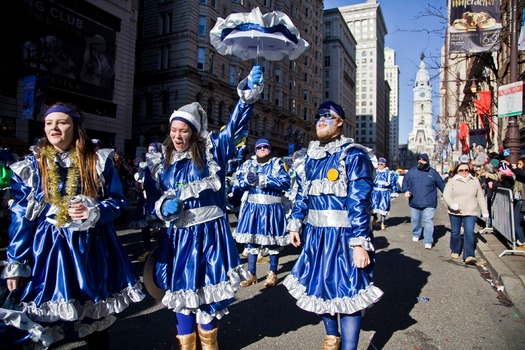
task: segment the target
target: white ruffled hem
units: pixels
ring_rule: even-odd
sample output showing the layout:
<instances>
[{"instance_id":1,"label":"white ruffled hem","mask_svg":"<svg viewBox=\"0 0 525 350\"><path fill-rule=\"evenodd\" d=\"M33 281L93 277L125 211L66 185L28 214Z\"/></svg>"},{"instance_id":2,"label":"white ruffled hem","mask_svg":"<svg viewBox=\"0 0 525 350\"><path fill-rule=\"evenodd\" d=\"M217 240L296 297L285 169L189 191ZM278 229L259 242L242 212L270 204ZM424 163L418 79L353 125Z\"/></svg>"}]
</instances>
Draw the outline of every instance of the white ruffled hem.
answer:
<instances>
[{"instance_id":1,"label":"white ruffled hem","mask_svg":"<svg viewBox=\"0 0 525 350\"><path fill-rule=\"evenodd\" d=\"M298 282L298 280L292 275L288 275L282 283L288 288L290 294L297 299L296 305L304 310L318 314L329 314L333 315L338 314L352 314L356 312L370 307L382 297L383 291L377 287L372 283L364 289L360 290L355 296L351 297L337 298L329 300L324 300L314 296L305 295L306 288Z\"/></svg>"},{"instance_id":2,"label":"white ruffled hem","mask_svg":"<svg viewBox=\"0 0 525 350\"><path fill-rule=\"evenodd\" d=\"M225 281L215 285L209 285L199 289L197 291L189 290L166 291L161 303L175 312L182 313L188 315L192 313L196 314L198 323L203 324L211 322L213 318L219 319L223 316L228 313L228 309L224 309L211 314L205 312L199 309L200 306L233 298L240 285L241 280L246 280L250 278L249 273L240 265L228 272L229 281Z\"/></svg>"},{"instance_id":3,"label":"white ruffled hem","mask_svg":"<svg viewBox=\"0 0 525 350\"><path fill-rule=\"evenodd\" d=\"M34 302L26 303L21 303L19 306L21 311L36 321L49 323L59 321L72 321L81 320L87 317L96 320L116 313L120 313L132 303L141 301L145 296L140 283L138 283L133 286L128 286L119 293L114 293L112 297L96 302L89 301L82 305L79 301L73 300L67 301L63 300L46 302L38 307Z\"/></svg>"},{"instance_id":4,"label":"white ruffled hem","mask_svg":"<svg viewBox=\"0 0 525 350\"><path fill-rule=\"evenodd\" d=\"M285 236L272 237L274 236L266 236L261 234L239 233L236 232L232 234L237 243L244 244L248 243L262 245L266 246L271 245L285 246L290 244L290 237L287 233Z\"/></svg>"}]
</instances>

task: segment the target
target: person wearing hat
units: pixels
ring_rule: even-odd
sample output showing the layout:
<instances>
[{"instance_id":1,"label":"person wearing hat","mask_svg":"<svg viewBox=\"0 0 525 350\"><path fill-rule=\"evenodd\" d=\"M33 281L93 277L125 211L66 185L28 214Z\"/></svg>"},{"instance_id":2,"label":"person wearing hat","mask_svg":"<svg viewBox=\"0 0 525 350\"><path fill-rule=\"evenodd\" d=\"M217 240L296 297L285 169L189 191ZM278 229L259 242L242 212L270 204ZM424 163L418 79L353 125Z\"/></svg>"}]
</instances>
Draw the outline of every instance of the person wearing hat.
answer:
<instances>
[{"instance_id":1,"label":"person wearing hat","mask_svg":"<svg viewBox=\"0 0 525 350\"><path fill-rule=\"evenodd\" d=\"M457 168L457 174L448 181L443 193L443 198L448 207L448 211L451 228L450 246L452 259L458 259L463 249L463 259L466 264L475 265L477 261L475 257L475 233L474 231L478 214L481 211L483 217L486 221L489 216L487 205L479 180L470 173L469 163L461 163ZM464 234L460 235L462 226Z\"/></svg>"},{"instance_id":2,"label":"person wearing hat","mask_svg":"<svg viewBox=\"0 0 525 350\"><path fill-rule=\"evenodd\" d=\"M164 144L165 148L164 160L152 175L162 193L155 205L155 213L168 226L167 233L159 236L154 276L156 286L165 290L162 303L176 315L176 347L180 349L195 349L198 332L202 348L209 350L218 349L217 339L219 319L228 313L228 306L233 302L241 281L252 278L242 266L235 241L232 236L226 212L226 186L225 181L228 161L234 153L238 142L237 138L248 125L254 106L263 91L263 78L261 66L254 66L248 77L240 82L237 89L240 98L224 128L217 132L207 133L207 114L198 102L187 104L174 111L169 118L170 133Z\"/></svg>"},{"instance_id":3,"label":"person wearing hat","mask_svg":"<svg viewBox=\"0 0 525 350\"><path fill-rule=\"evenodd\" d=\"M411 209L412 237L414 242L419 241L422 231L424 235L424 248L431 250L434 242L433 234L434 228L433 220L437 204L437 189L443 192L445 184L440 174L430 166L429 156L424 153L417 156L417 166L410 169L404 177L402 186L402 190L409 201L409 205Z\"/></svg>"},{"instance_id":4,"label":"person wearing hat","mask_svg":"<svg viewBox=\"0 0 525 350\"><path fill-rule=\"evenodd\" d=\"M152 229L161 229L163 224L154 213L155 199L160 197L160 193L152 177L151 173L155 171L154 167L159 165L163 158L163 145L159 142L151 142L148 147L148 152L144 155L145 159L138 164L138 171L134 174L135 182L135 188L138 193L138 198L135 213L132 221L127 225L131 229L140 229L142 234L143 250L135 259L139 262L144 262L149 256L152 250L151 233Z\"/></svg>"},{"instance_id":5,"label":"person wearing hat","mask_svg":"<svg viewBox=\"0 0 525 350\"><path fill-rule=\"evenodd\" d=\"M378 167L376 171L376 175L374 181L374 186L372 194L372 209L373 217L372 226L378 221L378 214L379 216L380 226L383 231L386 227L384 221L390 210L391 198L391 194L396 193L397 191L397 177L386 165L387 160L383 157L378 158Z\"/></svg>"},{"instance_id":6,"label":"person wearing hat","mask_svg":"<svg viewBox=\"0 0 525 350\"><path fill-rule=\"evenodd\" d=\"M369 149L344 136L342 132L345 119L344 108L330 100L320 104L315 117L317 140L310 142L306 152L303 166L297 168L296 180L298 188L292 211L289 217L287 227L292 245L302 249L290 273L283 282L291 295L297 299L296 303L301 309L321 315L325 328L326 334L322 349L357 349L363 310L370 307L380 299L383 293L372 281L374 265L374 249L371 225L371 195L373 188L373 166Z\"/></svg>"},{"instance_id":7,"label":"person wearing hat","mask_svg":"<svg viewBox=\"0 0 525 350\"><path fill-rule=\"evenodd\" d=\"M10 241L7 250L7 264L2 271L1 278L6 279L8 290L17 292L21 300L14 308L26 316L37 325L59 327L64 323L73 323L80 337L85 337L90 349L109 349L109 335L108 328L115 320L116 316L131 304L145 299L140 280L118 238L112 223L128 204L112 160L113 149L97 149L88 137L82 124L83 112L71 104L57 103L47 109L44 115L44 127L45 137L32 149L35 153L12 165L11 187L14 200L11 209L13 219L9 228ZM47 346L57 340L52 334L35 333L33 340L41 342L46 335Z\"/></svg>"},{"instance_id":8,"label":"person wearing hat","mask_svg":"<svg viewBox=\"0 0 525 350\"><path fill-rule=\"evenodd\" d=\"M237 226L233 234L236 241L246 246L248 255L248 269L251 279L241 282L241 286L246 287L257 283L256 268L257 259L263 248L268 251L270 262L270 267L265 283L265 287L272 287L276 285L278 280L277 273L279 253L282 248L290 243L285 227L286 222L284 208L282 203L284 192L290 188L290 177L285 168L283 160L273 154L270 142L266 139L261 138L256 141L254 149L255 155L242 164L236 174L235 188L245 193L243 197Z\"/></svg>"}]
</instances>

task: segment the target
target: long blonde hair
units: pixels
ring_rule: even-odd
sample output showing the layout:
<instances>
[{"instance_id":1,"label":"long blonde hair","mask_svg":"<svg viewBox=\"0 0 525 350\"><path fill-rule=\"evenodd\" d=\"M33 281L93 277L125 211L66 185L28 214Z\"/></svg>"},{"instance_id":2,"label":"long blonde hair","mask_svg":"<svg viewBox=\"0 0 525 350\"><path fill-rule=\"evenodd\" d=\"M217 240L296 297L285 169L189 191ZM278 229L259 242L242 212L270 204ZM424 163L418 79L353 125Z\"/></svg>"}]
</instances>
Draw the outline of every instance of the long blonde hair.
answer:
<instances>
[{"instance_id":1,"label":"long blonde hair","mask_svg":"<svg viewBox=\"0 0 525 350\"><path fill-rule=\"evenodd\" d=\"M76 111L80 115L80 119L71 117L73 121L74 131L73 142L77 155L79 169L81 188L81 194L97 199L99 188L99 177L96 168L97 155L95 146L88 137L86 132L82 125L84 114L79 108L71 104L57 102L52 106L66 106ZM46 136L37 143L38 151L36 157L40 168L42 185L45 195L46 200L50 199L49 180L48 165L45 157L40 150L48 146L52 147Z\"/></svg>"}]
</instances>

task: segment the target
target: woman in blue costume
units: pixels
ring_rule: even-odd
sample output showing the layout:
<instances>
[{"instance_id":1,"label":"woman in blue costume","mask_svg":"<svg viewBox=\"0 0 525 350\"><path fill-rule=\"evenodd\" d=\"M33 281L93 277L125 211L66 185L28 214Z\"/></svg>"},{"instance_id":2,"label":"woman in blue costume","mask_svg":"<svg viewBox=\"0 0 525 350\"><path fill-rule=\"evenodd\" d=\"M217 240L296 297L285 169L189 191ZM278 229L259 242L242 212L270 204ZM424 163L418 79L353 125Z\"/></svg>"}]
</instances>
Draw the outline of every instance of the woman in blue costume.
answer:
<instances>
[{"instance_id":1,"label":"woman in blue costume","mask_svg":"<svg viewBox=\"0 0 525 350\"><path fill-rule=\"evenodd\" d=\"M381 156L378 160L378 167L376 173L372 195L372 208L373 218L372 225L375 225L378 219L378 214L380 219L380 226L383 231L386 227L384 222L386 216L389 214L392 194L397 193L397 175L386 167L386 159Z\"/></svg>"},{"instance_id":2,"label":"woman in blue costume","mask_svg":"<svg viewBox=\"0 0 525 350\"><path fill-rule=\"evenodd\" d=\"M161 303L176 313L177 329L177 346L182 349L196 349L196 327L203 350L217 349L218 320L228 312L227 306L232 303L240 282L250 277L242 266L234 239L231 233L226 211L225 180L228 162L235 150L236 140L247 125L252 114L253 106L262 91L262 69L255 65L249 76L238 85L238 92L241 97L224 129L209 135L206 131L206 113L197 102L179 108L170 116L170 135L165 144L165 165L152 174L159 180L163 195L156 203L155 209L158 216L169 225L167 233L159 237L155 277L158 287L166 290Z\"/></svg>"},{"instance_id":3,"label":"woman in blue costume","mask_svg":"<svg viewBox=\"0 0 525 350\"><path fill-rule=\"evenodd\" d=\"M132 303L141 301L144 297L139 279L112 225L113 220L118 217L127 204L120 181L112 162L112 150L106 149L97 150L82 127L83 113L72 105L57 103L49 108L44 115L44 130L46 135L33 150L34 154L10 167L14 174L11 180L14 201L12 205L12 223L9 229L10 242L7 251L7 260L1 277L6 279L8 290L20 291L20 302L13 308L36 323L56 329L64 322L74 323L80 337L85 337L91 349L109 349L108 327L116 320L115 314L120 313ZM48 343L60 339L60 332L49 332Z\"/></svg>"},{"instance_id":4,"label":"woman in blue costume","mask_svg":"<svg viewBox=\"0 0 525 350\"><path fill-rule=\"evenodd\" d=\"M292 244L297 247L302 244L303 248L289 276L285 279L284 284L297 300L297 305L304 310L322 315L327 335L321 349L338 349L342 345L343 350L356 349L360 330L362 310L371 306L381 298L383 292L372 283L374 259L373 237L370 225L371 194L373 185L372 176L372 163L367 153L368 149L343 136L342 131L345 117L343 108L330 100L321 104L317 113L316 132L319 140L310 142L303 167L297 174L298 192L287 227Z\"/></svg>"},{"instance_id":5,"label":"woman in blue costume","mask_svg":"<svg viewBox=\"0 0 525 350\"><path fill-rule=\"evenodd\" d=\"M159 198L160 192L155 183L152 179L150 165L162 162L163 155L163 147L161 142L152 142L148 147L148 152L144 155L145 159L138 164L138 171L134 174L135 182L135 187L138 191L138 197L137 206L135 212L134 219L129 223L128 227L132 229L140 229L142 234L143 250L135 259L139 262L143 262L148 258L152 250L151 236L152 238L152 229L158 230L164 225L154 213L155 200Z\"/></svg>"},{"instance_id":6,"label":"woman in blue costume","mask_svg":"<svg viewBox=\"0 0 525 350\"><path fill-rule=\"evenodd\" d=\"M257 283L256 270L257 259L262 248L267 248L270 256L270 266L268 275L265 282L265 287L274 287L278 282L277 273L279 253L282 247L290 243L288 234L286 234L285 225L286 221L284 208L282 202L284 194L290 187L290 177L285 169L284 162L280 158L273 156L271 146L267 139L258 139L255 145L255 155L245 162L237 172L237 187L245 193L241 207L238 224L234 233L234 237L238 243L246 244L248 251L248 270L251 278L240 283L244 287Z\"/></svg>"}]
</instances>

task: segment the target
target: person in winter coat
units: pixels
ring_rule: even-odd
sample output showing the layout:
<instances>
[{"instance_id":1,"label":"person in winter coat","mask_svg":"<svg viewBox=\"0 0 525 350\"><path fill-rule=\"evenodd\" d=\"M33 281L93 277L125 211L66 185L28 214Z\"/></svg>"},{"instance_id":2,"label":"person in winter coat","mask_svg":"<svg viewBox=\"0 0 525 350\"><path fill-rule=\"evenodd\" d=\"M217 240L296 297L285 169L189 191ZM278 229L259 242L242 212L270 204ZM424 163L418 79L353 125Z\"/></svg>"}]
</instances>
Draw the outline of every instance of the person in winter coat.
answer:
<instances>
[{"instance_id":1,"label":"person in winter coat","mask_svg":"<svg viewBox=\"0 0 525 350\"><path fill-rule=\"evenodd\" d=\"M474 230L478 214L480 209L486 221L489 216L487 205L479 180L470 173L468 164L460 164L457 169L457 174L448 181L443 193L443 198L448 207L451 229L450 246L452 259L458 259L463 247L463 258L466 264L476 264L475 251L475 235ZM464 232L463 237L460 232L462 225Z\"/></svg>"},{"instance_id":2,"label":"person in winter coat","mask_svg":"<svg viewBox=\"0 0 525 350\"><path fill-rule=\"evenodd\" d=\"M407 172L404 178L402 186L402 190L409 201L409 205L411 209L411 217L413 241L417 242L420 238L423 229L425 248L431 250L434 242L433 236L434 226L433 219L437 205L437 189L443 192L445 184L439 173L434 169L430 167L428 154L424 153L417 157L418 164Z\"/></svg>"}]
</instances>

